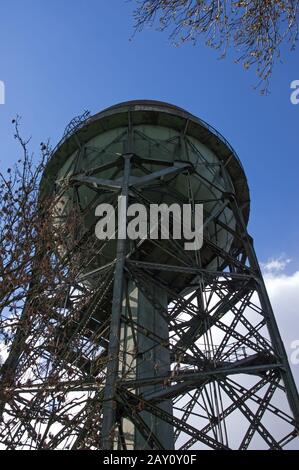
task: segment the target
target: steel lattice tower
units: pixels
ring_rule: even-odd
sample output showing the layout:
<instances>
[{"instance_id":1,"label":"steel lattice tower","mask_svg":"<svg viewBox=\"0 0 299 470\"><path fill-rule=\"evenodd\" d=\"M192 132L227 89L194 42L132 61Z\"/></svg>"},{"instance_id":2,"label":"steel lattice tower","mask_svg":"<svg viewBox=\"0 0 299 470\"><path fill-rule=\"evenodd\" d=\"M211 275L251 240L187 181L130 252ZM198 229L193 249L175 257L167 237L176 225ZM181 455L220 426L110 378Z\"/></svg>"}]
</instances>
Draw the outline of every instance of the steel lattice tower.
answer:
<instances>
[{"instance_id":1,"label":"steel lattice tower","mask_svg":"<svg viewBox=\"0 0 299 470\"><path fill-rule=\"evenodd\" d=\"M54 151L41 184L41 194L58 193L61 201L61 217L72 205L80 209L85 222L84 239L94 236L95 206L107 201L116 206L119 195L126 196L128 204L139 203L149 207L150 203L204 204L204 242L201 251L184 251L183 240L108 240L100 242L81 270L77 285L65 287L65 304L52 315L54 328L64 331L63 339L57 335L55 349L45 342L39 353L44 372L43 380L26 382L21 376L9 401L5 401L6 385L2 381L2 422L0 436L7 448L28 447L32 448L157 449L283 449L299 434L299 403L297 391L247 226L250 202L246 176L237 155L227 141L209 125L180 108L155 101L133 101L112 107L73 126ZM26 340L19 331L3 370L15 370L26 355ZM77 320L68 320L69 307L80 295L80 285L91 292L90 301ZM59 405L62 396L64 404L75 397L79 404L69 412ZM59 383L51 381L53 363Z\"/></svg>"}]
</instances>

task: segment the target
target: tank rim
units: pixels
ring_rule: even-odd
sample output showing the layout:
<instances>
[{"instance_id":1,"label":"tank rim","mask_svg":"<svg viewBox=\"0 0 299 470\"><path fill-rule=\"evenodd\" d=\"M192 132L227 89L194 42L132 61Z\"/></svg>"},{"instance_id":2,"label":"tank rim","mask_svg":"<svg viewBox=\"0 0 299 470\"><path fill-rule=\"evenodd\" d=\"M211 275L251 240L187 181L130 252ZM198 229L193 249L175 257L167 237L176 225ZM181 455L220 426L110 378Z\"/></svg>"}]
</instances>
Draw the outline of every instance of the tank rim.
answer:
<instances>
[{"instance_id":1,"label":"tank rim","mask_svg":"<svg viewBox=\"0 0 299 470\"><path fill-rule=\"evenodd\" d=\"M161 101L140 99L136 100L126 101L115 104L89 117L71 133L63 137L54 149L48 163L41 181L40 188L40 193L47 192L46 186L49 181L49 174L54 166L53 163L69 146L70 142L75 135L83 136L86 129L92 124L98 121L126 112L134 112L143 111L163 113L174 116L178 116L191 122L200 130L205 132L207 139L209 139L209 143L203 142L207 147L214 151L220 160L222 159L215 148L211 148L211 141L213 140L214 145L218 146L218 151L227 154L225 158L225 165L230 175L234 185L237 199L242 209L245 222L247 224L249 219L250 205L250 195L247 180L243 166L236 152L224 136L220 133L212 126L203 120L190 113L184 109L172 104Z\"/></svg>"}]
</instances>

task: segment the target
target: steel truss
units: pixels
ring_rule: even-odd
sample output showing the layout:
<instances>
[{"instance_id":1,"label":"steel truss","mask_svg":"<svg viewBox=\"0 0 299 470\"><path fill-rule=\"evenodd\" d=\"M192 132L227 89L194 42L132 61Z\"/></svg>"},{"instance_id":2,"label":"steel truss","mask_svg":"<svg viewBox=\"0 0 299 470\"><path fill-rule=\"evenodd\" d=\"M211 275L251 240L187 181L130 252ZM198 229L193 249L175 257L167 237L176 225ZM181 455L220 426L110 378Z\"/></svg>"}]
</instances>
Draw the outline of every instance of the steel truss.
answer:
<instances>
[{"instance_id":1,"label":"steel truss","mask_svg":"<svg viewBox=\"0 0 299 470\"><path fill-rule=\"evenodd\" d=\"M249 234L233 191L228 183L225 193L220 187L216 201L233 212L237 227L226 226L217 211L205 215L205 221L234 235L234 242L228 251L220 249L205 232L204 245L214 263L213 269L203 269L200 252L186 252L180 240L144 240L133 242L118 240L116 256L112 262L88 272L85 268L78 272L78 285L65 287L65 304L54 312L49 333L49 319L44 323L39 319L39 336L32 337L29 330L25 336L19 329L2 370L1 395L2 399L0 437L3 448L51 449L60 448L130 449L128 426L140 435L144 448L164 449L159 433L151 424L150 416L168 424L173 431L176 449L248 449L252 448L283 449L299 435L299 407L298 394ZM128 197L129 202L151 203L151 193L167 191L166 177L183 179L186 185L195 170L188 164L166 165L159 171L151 173L146 170L146 160L135 155L129 150L117 160L119 175L114 181L104 180L90 174L76 174L60 192L86 185L94 189L95 197L103 190L115 204L120 193ZM132 313L134 306L130 298L133 285L168 327L169 335L167 339L138 321ZM150 376L140 377L136 371L154 350L161 347L169 351L171 367L167 372L156 362ZM71 308L83 294L84 281L89 278L96 279L96 284L90 291L89 301L76 319L71 316ZM130 328L133 345L128 352L120 338L123 327ZM172 197L180 204L189 202L178 190ZM158 301L156 291L167 293L168 304ZM141 350L139 338L146 338L150 348ZM167 411L163 404L172 402L172 412ZM143 176L130 176L137 167ZM157 263L157 250L161 255L161 263ZM106 241L99 245L99 251L105 247ZM26 344L34 345L30 352Z\"/></svg>"}]
</instances>

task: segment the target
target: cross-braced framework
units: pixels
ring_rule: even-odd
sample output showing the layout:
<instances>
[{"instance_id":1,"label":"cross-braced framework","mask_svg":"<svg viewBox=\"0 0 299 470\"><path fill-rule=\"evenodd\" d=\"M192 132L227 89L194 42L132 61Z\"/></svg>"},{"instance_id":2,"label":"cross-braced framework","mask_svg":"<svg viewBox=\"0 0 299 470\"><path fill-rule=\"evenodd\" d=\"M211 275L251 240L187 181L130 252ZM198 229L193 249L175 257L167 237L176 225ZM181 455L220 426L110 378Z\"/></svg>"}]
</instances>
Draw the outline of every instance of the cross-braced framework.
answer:
<instances>
[{"instance_id":1,"label":"cross-braced framework","mask_svg":"<svg viewBox=\"0 0 299 470\"><path fill-rule=\"evenodd\" d=\"M112 162L88 172L77 170L75 174L59 181L56 191L63 202L72 193L72 204L80 204L80 188L87 187L92 194L93 208L102 198L117 207L118 195L127 196L127 204L139 203L147 207L166 195L169 202L181 204L206 203L193 194L194 182L214 190L208 208L204 206L204 241L201 251L184 251L184 240L173 239L111 240L98 241L91 254L82 262L73 285L59 285L59 305L53 301L53 316L44 318L39 303L25 338L20 325L3 366L14 363L13 376L1 382L1 415L0 440L4 448L53 449L172 449L284 449L298 436L299 426L298 394L256 257L252 240L247 231L243 209L239 204L222 162L217 169L201 156L201 162L213 176L212 183L188 159L169 163L154 161L133 152L131 128L117 139L126 143L125 153L115 154L112 179L99 177ZM91 224L81 240L93 236L94 228ZM185 134L185 148L197 152ZM104 264L96 265L103 253L109 253ZM220 245L217 237L224 236L230 243ZM92 147L92 152L97 156L104 149ZM30 308L34 310L34 301L28 293ZM58 217L63 225L63 216L55 214L56 228ZM103 152L112 152L107 144ZM219 185L219 173L225 182ZM160 167L152 171L153 163ZM164 149L169 142L163 141Z\"/></svg>"}]
</instances>

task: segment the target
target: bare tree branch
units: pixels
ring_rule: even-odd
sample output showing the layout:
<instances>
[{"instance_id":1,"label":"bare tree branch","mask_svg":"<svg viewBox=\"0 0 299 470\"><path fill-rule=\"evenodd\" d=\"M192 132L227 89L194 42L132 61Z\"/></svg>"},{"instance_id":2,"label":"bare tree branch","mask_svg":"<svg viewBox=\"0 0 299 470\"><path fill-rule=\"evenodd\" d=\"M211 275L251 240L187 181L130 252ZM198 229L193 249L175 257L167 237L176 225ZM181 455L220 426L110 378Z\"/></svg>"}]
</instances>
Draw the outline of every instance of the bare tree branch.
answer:
<instances>
[{"instance_id":1,"label":"bare tree branch","mask_svg":"<svg viewBox=\"0 0 299 470\"><path fill-rule=\"evenodd\" d=\"M196 43L200 37L204 37L205 44L220 51L220 56L224 57L231 46L235 49L237 61L242 63L245 68L255 67L259 78L259 85L263 84L262 91L267 91L275 62L280 56L281 46L287 42L293 50L298 37L298 22L299 0L293 0L168 0L136 0L138 4L134 14L136 31L141 31L144 27L157 25L159 30L171 29L170 37L177 45L189 41Z\"/></svg>"}]
</instances>

